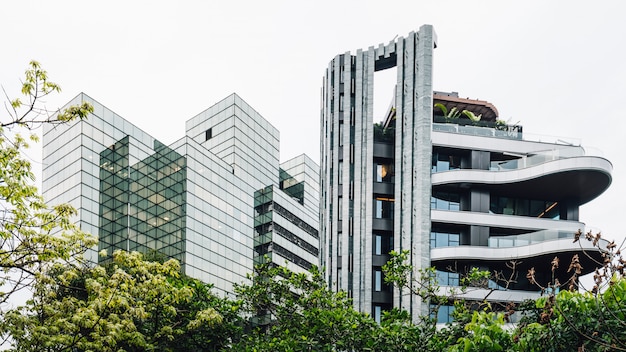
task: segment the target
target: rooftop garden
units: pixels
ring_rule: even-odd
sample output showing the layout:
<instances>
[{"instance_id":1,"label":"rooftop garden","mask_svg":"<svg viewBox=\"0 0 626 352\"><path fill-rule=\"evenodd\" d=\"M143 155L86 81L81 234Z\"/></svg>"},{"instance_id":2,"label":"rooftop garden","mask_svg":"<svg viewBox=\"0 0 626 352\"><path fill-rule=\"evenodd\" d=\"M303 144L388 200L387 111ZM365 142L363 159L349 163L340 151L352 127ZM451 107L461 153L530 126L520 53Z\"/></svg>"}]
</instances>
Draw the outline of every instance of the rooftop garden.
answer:
<instances>
[{"instance_id":1,"label":"rooftop garden","mask_svg":"<svg viewBox=\"0 0 626 352\"><path fill-rule=\"evenodd\" d=\"M395 124L391 126L385 128L383 123L374 123L374 142L382 142L393 143L395 136Z\"/></svg>"},{"instance_id":2,"label":"rooftop garden","mask_svg":"<svg viewBox=\"0 0 626 352\"><path fill-rule=\"evenodd\" d=\"M490 119L483 119L481 114L477 114L468 109L459 110L455 105L450 109L442 103L435 103L434 105L433 122L438 123L446 123L457 124L463 126L469 125L472 126L494 128L498 130L508 130L509 128L505 121L497 118L497 117Z\"/></svg>"}]
</instances>

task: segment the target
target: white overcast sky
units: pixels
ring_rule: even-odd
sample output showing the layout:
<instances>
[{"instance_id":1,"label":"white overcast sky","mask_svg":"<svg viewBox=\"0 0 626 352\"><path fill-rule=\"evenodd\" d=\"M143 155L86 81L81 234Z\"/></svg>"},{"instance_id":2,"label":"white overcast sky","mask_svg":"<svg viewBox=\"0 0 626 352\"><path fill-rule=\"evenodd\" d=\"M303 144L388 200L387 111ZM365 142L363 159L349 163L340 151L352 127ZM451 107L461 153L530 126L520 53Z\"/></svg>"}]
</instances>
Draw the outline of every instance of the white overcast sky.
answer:
<instances>
[{"instance_id":1,"label":"white overcast sky","mask_svg":"<svg viewBox=\"0 0 626 352\"><path fill-rule=\"evenodd\" d=\"M319 147L320 89L325 68L334 55L383 43L418 29L423 24L433 24L439 40L435 52L434 89L459 92L461 96L490 101L498 108L502 119L522 124L526 133L581 138L583 145L599 150L614 164L613 183L607 192L581 209L581 220L612 238L622 238L625 232L619 221L625 212L626 180L624 149L626 142L626 115L624 110L626 75L626 2L618 1L341 1L100 1L43 1L13 0L0 2L0 82L13 98L19 93L19 81L30 59L37 59L64 90L58 97L48 99L47 106L56 109L82 91L160 140L169 144L184 135L184 122L234 91L281 131L281 161L305 152L318 161ZM385 93L385 107L392 93Z\"/></svg>"}]
</instances>

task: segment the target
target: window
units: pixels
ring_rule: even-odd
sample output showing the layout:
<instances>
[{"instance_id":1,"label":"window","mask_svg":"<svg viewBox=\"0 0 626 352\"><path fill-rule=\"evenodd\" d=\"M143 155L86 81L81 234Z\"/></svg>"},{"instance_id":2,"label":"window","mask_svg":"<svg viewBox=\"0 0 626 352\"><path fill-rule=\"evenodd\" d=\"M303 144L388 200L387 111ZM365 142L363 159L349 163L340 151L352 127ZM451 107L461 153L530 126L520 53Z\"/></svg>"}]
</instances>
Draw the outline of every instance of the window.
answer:
<instances>
[{"instance_id":1,"label":"window","mask_svg":"<svg viewBox=\"0 0 626 352\"><path fill-rule=\"evenodd\" d=\"M430 240L430 247L433 248L444 247L455 246L459 246L460 242L460 234L458 233L433 232L432 232L431 231Z\"/></svg>"},{"instance_id":2,"label":"window","mask_svg":"<svg viewBox=\"0 0 626 352\"><path fill-rule=\"evenodd\" d=\"M343 123L340 122L339 127L339 146L343 146Z\"/></svg>"},{"instance_id":3,"label":"window","mask_svg":"<svg viewBox=\"0 0 626 352\"><path fill-rule=\"evenodd\" d=\"M458 211L460 210L460 195L455 193L443 192L433 192L431 199L431 209L443 210Z\"/></svg>"},{"instance_id":4,"label":"window","mask_svg":"<svg viewBox=\"0 0 626 352\"><path fill-rule=\"evenodd\" d=\"M375 199L375 218L382 219L393 219L393 213L394 203L393 199L387 198L382 198L380 197Z\"/></svg>"},{"instance_id":5,"label":"window","mask_svg":"<svg viewBox=\"0 0 626 352\"><path fill-rule=\"evenodd\" d=\"M377 323L380 323L381 321L382 311L382 307L378 305L375 305L374 308L374 318Z\"/></svg>"},{"instance_id":6,"label":"window","mask_svg":"<svg viewBox=\"0 0 626 352\"><path fill-rule=\"evenodd\" d=\"M338 219L341 220L342 220L343 216L343 201L342 197L339 197L338 200Z\"/></svg>"},{"instance_id":7,"label":"window","mask_svg":"<svg viewBox=\"0 0 626 352\"><path fill-rule=\"evenodd\" d=\"M553 201L533 200L492 195L490 203L490 213L497 214L511 215L535 217L549 219L560 220L560 208L558 202Z\"/></svg>"},{"instance_id":8,"label":"window","mask_svg":"<svg viewBox=\"0 0 626 352\"><path fill-rule=\"evenodd\" d=\"M383 287L382 278L382 272L380 269L376 269L374 272L374 291L378 292L382 291L382 285Z\"/></svg>"},{"instance_id":9,"label":"window","mask_svg":"<svg viewBox=\"0 0 626 352\"><path fill-rule=\"evenodd\" d=\"M341 161L339 161L338 166L338 184L343 184L343 162Z\"/></svg>"},{"instance_id":10,"label":"window","mask_svg":"<svg viewBox=\"0 0 626 352\"><path fill-rule=\"evenodd\" d=\"M460 169L461 167L461 157L457 155L451 155L446 153L438 152L433 152L432 161L432 166L431 170L433 173L438 172L453 170Z\"/></svg>"},{"instance_id":11,"label":"window","mask_svg":"<svg viewBox=\"0 0 626 352\"><path fill-rule=\"evenodd\" d=\"M459 286L460 282L459 280L460 278L459 274L457 273L448 272L436 270L436 276L438 284L442 286Z\"/></svg>"},{"instance_id":12,"label":"window","mask_svg":"<svg viewBox=\"0 0 626 352\"><path fill-rule=\"evenodd\" d=\"M206 141L212 138L212 128L209 128L209 129L205 131L205 141Z\"/></svg>"},{"instance_id":13,"label":"window","mask_svg":"<svg viewBox=\"0 0 626 352\"><path fill-rule=\"evenodd\" d=\"M350 154L349 158L350 164L354 164L355 159L354 152L355 152L354 148L354 144L350 144Z\"/></svg>"},{"instance_id":14,"label":"window","mask_svg":"<svg viewBox=\"0 0 626 352\"><path fill-rule=\"evenodd\" d=\"M454 312L454 306L445 305L441 305L438 309L436 317L437 319L437 323L448 323L453 321L452 313ZM431 310L435 308L435 306L431 306ZM435 312L433 311L434 312L430 315L433 317Z\"/></svg>"},{"instance_id":15,"label":"window","mask_svg":"<svg viewBox=\"0 0 626 352\"><path fill-rule=\"evenodd\" d=\"M389 253L393 248L393 238L391 235L381 234L375 234L374 236L373 255L385 255Z\"/></svg>"},{"instance_id":16,"label":"window","mask_svg":"<svg viewBox=\"0 0 626 352\"><path fill-rule=\"evenodd\" d=\"M375 266L372 269L372 292L393 292L393 285L385 283L383 272L381 267Z\"/></svg>"},{"instance_id":17,"label":"window","mask_svg":"<svg viewBox=\"0 0 626 352\"><path fill-rule=\"evenodd\" d=\"M338 255L340 255L341 256L343 252L343 240L341 236L338 236L337 240L338 242Z\"/></svg>"},{"instance_id":18,"label":"window","mask_svg":"<svg viewBox=\"0 0 626 352\"><path fill-rule=\"evenodd\" d=\"M394 176L393 168L392 164L380 163L375 163L375 167L374 170L375 174L374 176L375 182L394 182L393 176Z\"/></svg>"}]
</instances>

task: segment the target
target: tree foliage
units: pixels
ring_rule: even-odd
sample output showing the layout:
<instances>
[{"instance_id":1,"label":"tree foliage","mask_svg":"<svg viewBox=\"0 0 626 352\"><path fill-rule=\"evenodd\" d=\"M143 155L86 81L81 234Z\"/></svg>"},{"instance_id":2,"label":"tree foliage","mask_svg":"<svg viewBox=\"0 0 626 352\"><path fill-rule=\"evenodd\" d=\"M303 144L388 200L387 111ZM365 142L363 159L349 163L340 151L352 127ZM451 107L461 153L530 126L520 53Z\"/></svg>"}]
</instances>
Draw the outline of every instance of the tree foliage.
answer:
<instances>
[{"instance_id":1,"label":"tree foliage","mask_svg":"<svg viewBox=\"0 0 626 352\"><path fill-rule=\"evenodd\" d=\"M29 141L37 141L38 137L32 133L27 139L19 133L20 128L32 129L44 123L62 123L86 117L93 109L89 104L84 104L53 113L46 110L42 105L41 99L49 94L60 91L60 86L48 80L47 72L41 69L39 63L32 61L26 71L25 79L22 83L22 94L26 102L19 98L14 99L4 106L8 115L0 119L0 269L2 273L0 277L0 304L7 302L14 293L32 284L33 280L53 263L64 262L68 263L81 261L83 252L96 243L94 238L83 233L71 221L76 212L72 207L65 204L47 206L34 185L34 175L29 161L21 154L29 145Z\"/></svg>"},{"instance_id":2,"label":"tree foliage","mask_svg":"<svg viewBox=\"0 0 626 352\"><path fill-rule=\"evenodd\" d=\"M26 305L5 314L3 328L11 334L15 351L132 351L161 350L165 351L216 350L230 342L225 334L213 334L212 330L224 323L224 317L216 308L233 310L209 292L209 287L196 280L180 276L180 264L174 258L163 263L145 261L139 252L115 251L112 263L105 266L83 267L56 265L45 275L38 278L33 297ZM227 335L236 335L231 331Z\"/></svg>"},{"instance_id":3,"label":"tree foliage","mask_svg":"<svg viewBox=\"0 0 626 352\"><path fill-rule=\"evenodd\" d=\"M586 351L626 351L626 279L624 275L624 266L626 262L621 255L621 251L614 242L603 240L600 233L588 232L584 234L579 230L574 236L574 242L588 240L600 254L600 259L596 263L597 267L593 276L594 284L588 291L578 291L578 276L582 270L578 255L574 255L567 270L573 275L568 282L563 283L553 280L547 288L542 288L547 294L535 301L527 303L526 316L519 325L515 337L519 342L520 350L545 351L577 350ZM534 268L528 272L528 277L534 278ZM552 271L559 261L555 258L552 262Z\"/></svg>"},{"instance_id":4,"label":"tree foliage","mask_svg":"<svg viewBox=\"0 0 626 352\"><path fill-rule=\"evenodd\" d=\"M511 304L493 309L489 302L465 302L462 294L473 287L479 286L491 277L489 273L472 270L464 274L460 281L461 285L457 291L442 291L436 282L434 269L426 269L419 272L419 277L415 278L413 268L408 264L408 252L392 253L390 260L383 269L387 280L428 302L435 312L439 305L454 303L454 321L429 334L429 343L420 345L419 350L434 351L607 351L626 351L626 280L623 275L625 262L613 242L602 243L598 234L587 233L584 237L580 232L573 235L576 243L582 236L594 244L603 260L597 262L598 268L594 276L594 287L588 292L578 292L581 269L578 255L574 255L569 266L572 277L561 285L553 274L553 281L546 287L537 286L545 294L535 301L530 300L517 306ZM525 316L515 328L505 326L508 317L516 311ZM558 268L559 259L554 257L550 267L542 270L554 272ZM533 282L536 268L532 268L528 274L529 281ZM428 325L430 321L423 316L419 325ZM407 329L411 324L406 324L403 329Z\"/></svg>"},{"instance_id":5,"label":"tree foliage","mask_svg":"<svg viewBox=\"0 0 626 352\"><path fill-rule=\"evenodd\" d=\"M314 267L307 273L295 273L284 267L276 266L269 262L256 266L254 275L249 276L253 283L247 285L238 285L235 290L238 298L242 303L243 313L250 317L248 331L237 345L233 346L234 350L249 351L307 351L366 350L371 346L370 333L377 325L370 316L353 310L351 301L344 292L333 292L329 290L321 272Z\"/></svg>"},{"instance_id":6,"label":"tree foliage","mask_svg":"<svg viewBox=\"0 0 626 352\"><path fill-rule=\"evenodd\" d=\"M516 274L490 273L472 269L462 275L458 289L444 290L438 285L435 268L417 271L408 264L408 252L393 253L383 269L387 283L393 283L400 292L414 295L432 308L430 314L413 320L406 311L395 309L384 313L380 324L367 314L356 311L346 292L330 290L322 272L315 268L307 273L296 273L268 262L256 267L248 282L235 286L236 299L216 297L211 291L211 286L181 274L179 263L152 252L147 258L138 253L115 252L110 263L103 266L85 263L82 254L97 243L94 238L82 232L72 221L77 212L68 205L47 206L33 185L34 177L30 163L21 153L38 137L30 132L43 124L57 124L86 118L94 109L86 103L58 111L48 111L41 102L43 98L61 89L34 60L29 65L22 83L21 98L10 99L5 92L7 113L0 123L0 308L19 290L26 288L33 294L24 306L0 310L0 334L8 340L15 351L223 351L610 351L626 351L626 263L615 243L602 240L600 234L574 233L574 242L585 240L592 242L601 256L594 277L594 286L587 292L579 292L580 260L575 255L570 263L571 279L561 284L553 275L561 260L555 256L550 268L531 268L526 277L542 291L543 297L520 304L494 308L487 300L466 302L463 294L474 288L488 289L489 280L512 282ZM442 305L454 305L454 322L437 327L435 316ZM536 270L552 271L552 282L541 288L535 280ZM524 316L514 328L504 325L516 310ZM374 129L380 138L393 137L393 130L385 131L378 125ZM458 118L461 113L438 106L447 117ZM30 134L26 139L19 134L24 129ZM476 123L480 118L463 113ZM516 263L511 263L510 270L516 271Z\"/></svg>"},{"instance_id":7,"label":"tree foliage","mask_svg":"<svg viewBox=\"0 0 626 352\"><path fill-rule=\"evenodd\" d=\"M96 238L82 232L71 220L77 213L70 205L47 206L34 185L34 176L30 163L22 154L29 142L20 135L21 130L31 131L45 124L58 124L86 118L94 109L88 102L55 111L48 111L42 99L53 93L60 92L60 86L49 80L47 73L37 62L31 61L22 84L22 98L10 99L5 91L7 115L0 120L0 265L3 273L0 279L4 292L0 292L0 303L4 303L18 290L26 288L33 294L24 306L3 312L0 321L0 332L17 351L88 351L161 349L174 351L199 350L216 350L229 341L227 337L236 335L228 330L237 328L236 311L228 301L220 299L210 293L210 287L198 281L179 275L179 265L176 261L156 262L145 261L138 253L117 253L109 266L88 266L83 259L84 251L97 245ZM35 142L38 136L31 134L28 139ZM225 318L230 319L228 324L222 324ZM226 311L222 316L217 309Z\"/></svg>"},{"instance_id":8,"label":"tree foliage","mask_svg":"<svg viewBox=\"0 0 626 352\"><path fill-rule=\"evenodd\" d=\"M0 121L0 127L5 128L12 128L17 126L29 129L34 129L44 124L56 124L65 123L77 119L82 119L87 118L88 114L93 112L93 108L89 103L85 102L80 105L71 106L63 110L50 111L45 106L43 99L51 94L61 92L61 87L57 84L49 80L47 72L41 66L39 62L33 60L29 64L25 74L25 78L22 82L21 92L23 97L11 99L3 88L3 91L8 102L5 106L8 116Z\"/></svg>"}]
</instances>

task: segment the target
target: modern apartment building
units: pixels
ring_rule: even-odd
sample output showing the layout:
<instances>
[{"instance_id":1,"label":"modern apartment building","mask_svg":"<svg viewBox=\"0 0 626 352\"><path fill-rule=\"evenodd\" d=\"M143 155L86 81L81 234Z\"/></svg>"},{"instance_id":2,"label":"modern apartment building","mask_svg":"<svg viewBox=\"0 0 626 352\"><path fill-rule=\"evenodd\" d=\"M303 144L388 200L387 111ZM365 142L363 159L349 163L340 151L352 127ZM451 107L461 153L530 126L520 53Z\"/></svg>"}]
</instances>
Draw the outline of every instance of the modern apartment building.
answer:
<instances>
[{"instance_id":1,"label":"modern apartment building","mask_svg":"<svg viewBox=\"0 0 626 352\"><path fill-rule=\"evenodd\" d=\"M433 52L436 46L436 36L432 27L427 25L405 37L399 37L388 44L338 55L330 63L324 75L321 119L320 238L321 264L326 267L330 287L335 290L345 290L354 301L355 308L379 319L382 311L395 307L406 309L414 316L428 314L428 307L417 297L385 285L381 267L387 262L389 250L410 250L410 262L416 271L433 265L444 288L458 286L461 276L473 267L501 274L514 280L489 282L491 301L518 301L538 295L539 289L525 278L528 268L538 268L537 272L549 272L551 259L558 255L564 263L584 249L593 252L588 243L573 243L573 233L585 226L579 219L579 207L595 198L607 189L611 182L612 164L604 158L588 155L578 142L546 137L534 138L524 132L520 126L510 126L499 120L496 107L485 101L459 98L457 93L433 92ZM393 102L384 116L373 116L374 72L393 68L397 71ZM562 283L568 279L567 265L562 265L555 275ZM579 255L586 273L596 268L588 257ZM472 290L468 297L479 299L486 295L486 290ZM440 320L446 320L449 308L440 309ZM539 274L538 282L546 284L552 278Z\"/></svg>"},{"instance_id":2,"label":"modern apartment building","mask_svg":"<svg viewBox=\"0 0 626 352\"><path fill-rule=\"evenodd\" d=\"M318 214L319 208L318 167L306 154L279 164L279 131L237 95L231 95L186 122L186 135L169 145L165 145L85 94L81 94L67 104L72 105L87 101L94 105L94 111L86 120L45 128L43 135L43 195L49 204L68 203L78 209L77 221L83 230L99 237L98 251L105 250L109 256L116 249L157 252L179 260L186 274L212 284L222 293L232 292L232 283L242 283L256 261L263 260L266 255L276 264L287 265L295 271L304 271L318 263ZM92 261L101 260L93 250L90 254Z\"/></svg>"}]
</instances>

